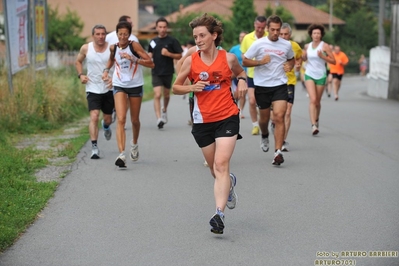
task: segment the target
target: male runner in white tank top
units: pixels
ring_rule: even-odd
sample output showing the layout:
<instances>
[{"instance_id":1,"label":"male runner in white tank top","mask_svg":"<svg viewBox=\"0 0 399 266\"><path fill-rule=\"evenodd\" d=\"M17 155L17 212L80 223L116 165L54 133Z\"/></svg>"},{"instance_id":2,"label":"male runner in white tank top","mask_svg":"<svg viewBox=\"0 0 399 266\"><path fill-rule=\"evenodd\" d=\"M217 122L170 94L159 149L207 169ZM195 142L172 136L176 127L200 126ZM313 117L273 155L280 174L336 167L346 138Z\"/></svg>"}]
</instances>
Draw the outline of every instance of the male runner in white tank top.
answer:
<instances>
[{"instance_id":1,"label":"male runner in white tank top","mask_svg":"<svg viewBox=\"0 0 399 266\"><path fill-rule=\"evenodd\" d=\"M89 132L92 145L92 150L91 159L99 159L100 154L97 143L98 135L98 124L100 113L100 109L103 113L103 117L102 124L104 132L104 136L106 140L110 140L112 133L110 126L109 126L112 122L112 114L114 107L114 100L112 90L112 82L110 78L107 83L102 80L103 69L105 68L110 56L109 44L105 41L106 33L106 28L102 25L95 25L92 30L92 35L93 41L85 44L81 48L76 60L75 65L81 83L86 85L86 96L88 103L88 107L90 114ZM87 70L87 74L84 74L83 65L84 60L86 60Z\"/></svg>"}]
</instances>

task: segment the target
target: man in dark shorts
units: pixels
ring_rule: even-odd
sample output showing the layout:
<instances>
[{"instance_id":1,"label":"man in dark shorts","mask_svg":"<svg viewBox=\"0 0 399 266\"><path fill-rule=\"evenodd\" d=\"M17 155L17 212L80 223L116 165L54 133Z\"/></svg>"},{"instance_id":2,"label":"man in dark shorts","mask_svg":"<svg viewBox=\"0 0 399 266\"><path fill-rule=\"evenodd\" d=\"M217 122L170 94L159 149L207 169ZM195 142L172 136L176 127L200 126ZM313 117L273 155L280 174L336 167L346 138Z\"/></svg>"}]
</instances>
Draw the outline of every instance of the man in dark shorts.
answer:
<instances>
[{"instance_id":1,"label":"man in dark shorts","mask_svg":"<svg viewBox=\"0 0 399 266\"><path fill-rule=\"evenodd\" d=\"M295 61L294 54L291 43L279 37L281 28L283 23L280 17L273 15L267 19L268 36L255 41L243 56L243 65L249 67L255 67L254 78L256 103L259 109L259 124L262 134L260 148L266 153L269 149L269 134L268 127L270 116L270 107L273 102L273 117L275 125L275 130L274 134L275 142L275 149L274 158L272 162L273 165L279 165L284 162L282 151L281 152L284 139L285 129L284 118L287 107L288 93L286 72L290 71L294 66Z\"/></svg>"},{"instance_id":2,"label":"man in dark shorts","mask_svg":"<svg viewBox=\"0 0 399 266\"><path fill-rule=\"evenodd\" d=\"M100 153L97 142L99 129L97 129L101 110L103 114L103 119L101 122L105 139L110 140L112 133L110 126L112 122L112 115L114 107L114 100L112 90L112 81L104 82L101 77L102 72L106 65L110 56L109 44L105 41L106 35L106 28L102 25L98 24L93 27L92 32L93 41L85 44L81 48L75 62L75 67L77 71L80 82L86 86L86 95L90 117L89 130L92 147L91 159L100 159ZM83 73L83 64L86 60L87 69L87 73Z\"/></svg>"},{"instance_id":3,"label":"man in dark shorts","mask_svg":"<svg viewBox=\"0 0 399 266\"><path fill-rule=\"evenodd\" d=\"M152 58L155 66L152 70L152 84L154 92L154 108L157 120L157 125L160 130L167 122L167 109L170 97L170 92L174 71L174 60L179 60L182 56L183 50L179 42L173 37L168 35L167 31L168 29L168 21L162 17L156 21L156 29L158 33L158 36L150 41L148 51L149 54ZM161 99L163 93L163 106L161 111Z\"/></svg>"},{"instance_id":4,"label":"man in dark shorts","mask_svg":"<svg viewBox=\"0 0 399 266\"><path fill-rule=\"evenodd\" d=\"M291 123L291 118L292 108L294 103L295 93L295 87L297 80L295 73L295 70L299 71L302 64L302 50L298 43L291 40L291 36L292 30L288 23L283 23L280 33L280 37L290 42L294 53L295 61L295 68L290 71L286 72L288 80L287 84L288 88L288 96L287 109L284 120L285 126L284 143L283 141L282 151L288 152L289 150L288 144L287 139L288 133Z\"/></svg>"}]
</instances>

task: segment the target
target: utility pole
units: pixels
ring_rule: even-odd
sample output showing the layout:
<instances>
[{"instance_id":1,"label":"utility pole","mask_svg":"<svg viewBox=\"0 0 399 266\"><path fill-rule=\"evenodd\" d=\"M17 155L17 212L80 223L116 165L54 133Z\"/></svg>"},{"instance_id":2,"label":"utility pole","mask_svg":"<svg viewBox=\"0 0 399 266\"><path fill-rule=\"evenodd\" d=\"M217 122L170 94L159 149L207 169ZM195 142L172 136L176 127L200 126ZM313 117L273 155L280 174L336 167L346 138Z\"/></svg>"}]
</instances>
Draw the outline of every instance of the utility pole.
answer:
<instances>
[{"instance_id":1,"label":"utility pole","mask_svg":"<svg viewBox=\"0 0 399 266\"><path fill-rule=\"evenodd\" d=\"M333 9L333 0L330 0L330 4L329 17L329 31L331 32L333 30L332 25Z\"/></svg>"},{"instance_id":2,"label":"utility pole","mask_svg":"<svg viewBox=\"0 0 399 266\"><path fill-rule=\"evenodd\" d=\"M379 10L378 29L378 45L380 46L384 46L385 44L385 34L383 26L383 24L385 16L385 0L379 0Z\"/></svg>"},{"instance_id":3,"label":"utility pole","mask_svg":"<svg viewBox=\"0 0 399 266\"><path fill-rule=\"evenodd\" d=\"M389 78L388 95L388 99L393 99L399 101L399 75L398 77L399 69L399 0L391 0L392 13L391 34L390 46L391 56L390 71Z\"/></svg>"}]
</instances>

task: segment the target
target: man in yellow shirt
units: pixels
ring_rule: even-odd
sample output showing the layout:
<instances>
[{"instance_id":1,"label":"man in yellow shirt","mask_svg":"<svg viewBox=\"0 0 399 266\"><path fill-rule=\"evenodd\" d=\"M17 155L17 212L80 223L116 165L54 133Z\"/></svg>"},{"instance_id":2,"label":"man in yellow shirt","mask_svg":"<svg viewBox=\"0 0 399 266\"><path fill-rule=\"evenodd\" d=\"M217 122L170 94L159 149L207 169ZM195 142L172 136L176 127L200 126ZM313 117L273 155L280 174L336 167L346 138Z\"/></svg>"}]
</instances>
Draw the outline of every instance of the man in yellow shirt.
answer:
<instances>
[{"instance_id":1,"label":"man in yellow shirt","mask_svg":"<svg viewBox=\"0 0 399 266\"><path fill-rule=\"evenodd\" d=\"M246 71L247 73L249 108L250 115L252 122L253 127L252 130L252 135L259 135L260 131L258 120L258 116L255 97L255 87L253 82L254 72L254 67L248 67ZM266 16L259 16L255 18L254 27L254 31L245 35L242 41L240 49L243 55L247 51L254 41L258 39L268 35L266 28Z\"/></svg>"},{"instance_id":2,"label":"man in yellow shirt","mask_svg":"<svg viewBox=\"0 0 399 266\"><path fill-rule=\"evenodd\" d=\"M338 99L338 91L339 91L343 75L344 75L344 67L348 64L349 60L346 54L340 50L340 46L336 45L335 44L333 53L336 63L335 65L331 64L329 64L330 69L330 73L332 74L333 79L332 84L333 82L333 88L336 102Z\"/></svg>"},{"instance_id":3,"label":"man in yellow shirt","mask_svg":"<svg viewBox=\"0 0 399 266\"><path fill-rule=\"evenodd\" d=\"M295 63L294 68L290 71L286 73L288 80L287 84L288 90L288 97L287 108L286 113L284 118L285 128L284 143L283 141L282 151L288 151L288 142L286 142L287 137L291 122L291 116L292 108L294 101L295 91L295 87L297 80L295 73L295 71L300 71L302 64L302 49L299 44L291 40L292 29L288 23L283 23L280 32L280 37L291 42L292 49L294 53Z\"/></svg>"}]
</instances>

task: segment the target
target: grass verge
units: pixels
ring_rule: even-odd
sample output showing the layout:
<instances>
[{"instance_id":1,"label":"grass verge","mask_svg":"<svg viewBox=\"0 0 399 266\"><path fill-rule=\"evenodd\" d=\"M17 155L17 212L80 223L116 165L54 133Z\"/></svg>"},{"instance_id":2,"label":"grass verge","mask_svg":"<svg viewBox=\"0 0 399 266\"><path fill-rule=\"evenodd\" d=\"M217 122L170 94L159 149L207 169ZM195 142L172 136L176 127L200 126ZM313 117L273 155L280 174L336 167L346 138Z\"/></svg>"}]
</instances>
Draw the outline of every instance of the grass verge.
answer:
<instances>
[{"instance_id":1,"label":"grass verge","mask_svg":"<svg viewBox=\"0 0 399 266\"><path fill-rule=\"evenodd\" d=\"M37 73L34 79L28 71L19 74L14 77L14 93L10 94L5 85L0 92L0 112L5 115L0 116L0 253L13 244L34 220L53 195L58 185L59 178L67 177L69 170L62 170L55 181L38 182L36 175L37 171L50 165L55 166L69 165L75 161L77 155L84 144L89 140L89 136L87 123L79 123L83 117L88 117L84 86L78 83L74 71L70 69L63 69L42 73ZM143 102L153 98L153 92L151 82L151 73L149 69L144 69L144 91ZM77 131L67 139L63 137L64 129L70 129L77 126ZM36 140L48 140L48 147L38 149ZM25 139L35 139L21 148L16 148L16 144ZM6 85L6 74L0 78L0 84ZM64 157L68 160L52 160Z\"/></svg>"},{"instance_id":2,"label":"grass verge","mask_svg":"<svg viewBox=\"0 0 399 266\"><path fill-rule=\"evenodd\" d=\"M57 182L38 183L34 175L35 170L43 167L47 164L47 160L41 156L40 152L30 147L25 149L20 150L14 147L9 140L3 138L0 142L0 236L0 251L2 251L10 245L25 230L27 225L34 221L37 215L52 196L57 185Z\"/></svg>"}]
</instances>

